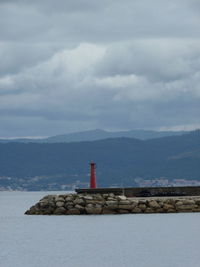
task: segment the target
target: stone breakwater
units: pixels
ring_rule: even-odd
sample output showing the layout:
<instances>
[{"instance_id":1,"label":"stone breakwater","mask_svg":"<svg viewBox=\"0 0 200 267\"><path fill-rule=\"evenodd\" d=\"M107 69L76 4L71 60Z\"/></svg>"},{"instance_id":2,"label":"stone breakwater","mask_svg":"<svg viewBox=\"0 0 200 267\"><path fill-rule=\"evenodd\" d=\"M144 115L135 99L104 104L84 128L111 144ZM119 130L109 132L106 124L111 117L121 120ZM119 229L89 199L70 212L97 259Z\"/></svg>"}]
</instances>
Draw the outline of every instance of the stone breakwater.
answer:
<instances>
[{"instance_id":1,"label":"stone breakwater","mask_svg":"<svg viewBox=\"0 0 200 267\"><path fill-rule=\"evenodd\" d=\"M24 213L30 215L70 215L93 214L117 214L140 213L168 213L191 212L200 212L200 196L186 197L167 197L137 198L128 198L122 195L117 196L111 193L109 194L96 194L92 195L76 194L54 195L48 195L43 198L37 203Z\"/></svg>"}]
</instances>

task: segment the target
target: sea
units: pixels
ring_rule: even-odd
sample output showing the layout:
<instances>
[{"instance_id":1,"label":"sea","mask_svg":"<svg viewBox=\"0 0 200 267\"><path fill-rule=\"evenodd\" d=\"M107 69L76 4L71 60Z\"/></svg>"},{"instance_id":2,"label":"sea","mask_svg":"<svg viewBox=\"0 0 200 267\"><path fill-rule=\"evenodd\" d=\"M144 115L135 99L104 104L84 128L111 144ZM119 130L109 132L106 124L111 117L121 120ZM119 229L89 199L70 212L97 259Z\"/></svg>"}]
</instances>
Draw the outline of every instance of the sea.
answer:
<instances>
[{"instance_id":1,"label":"sea","mask_svg":"<svg viewBox=\"0 0 200 267\"><path fill-rule=\"evenodd\" d=\"M62 192L0 192L0 267L113 267L200 267L200 213L158 214L139 214L117 215L93 215L71 216L33 216L23 215L26 210L44 196L48 194Z\"/></svg>"}]
</instances>

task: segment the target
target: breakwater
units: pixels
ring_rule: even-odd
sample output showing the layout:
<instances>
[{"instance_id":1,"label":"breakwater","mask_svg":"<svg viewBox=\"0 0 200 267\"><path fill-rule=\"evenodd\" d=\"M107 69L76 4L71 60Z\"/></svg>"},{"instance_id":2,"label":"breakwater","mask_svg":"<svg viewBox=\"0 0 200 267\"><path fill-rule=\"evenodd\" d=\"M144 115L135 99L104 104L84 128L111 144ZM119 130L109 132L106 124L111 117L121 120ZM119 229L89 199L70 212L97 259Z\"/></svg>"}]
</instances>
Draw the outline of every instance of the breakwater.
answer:
<instances>
[{"instance_id":1,"label":"breakwater","mask_svg":"<svg viewBox=\"0 0 200 267\"><path fill-rule=\"evenodd\" d=\"M135 197L127 197L123 195L116 195L112 193L104 194L74 194L52 195L48 195L43 198L37 203L24 213L30 215L70 215L93 214L117 214L140 213L168 213L191 212L200 212L200 196L168 197L149 197L145 198Z\"/></svg>"},{"instance_id":2,"label":"breakwater","mask_svg":"<svg viewBox=\"0 0 200 267\"><path fill-rule=\"evenodd\" d=\"M78 194L84 193L85 194L96 194L98 193L103 194L108 193L112 193L116 195L122 195L122 194L128 197L140 197L161 196L200 196L200 186L175 186L171 187L137 187L117 188L101 188L89 189L91 188L85 189L75 189Z\"/></svg>"}]
</instances>

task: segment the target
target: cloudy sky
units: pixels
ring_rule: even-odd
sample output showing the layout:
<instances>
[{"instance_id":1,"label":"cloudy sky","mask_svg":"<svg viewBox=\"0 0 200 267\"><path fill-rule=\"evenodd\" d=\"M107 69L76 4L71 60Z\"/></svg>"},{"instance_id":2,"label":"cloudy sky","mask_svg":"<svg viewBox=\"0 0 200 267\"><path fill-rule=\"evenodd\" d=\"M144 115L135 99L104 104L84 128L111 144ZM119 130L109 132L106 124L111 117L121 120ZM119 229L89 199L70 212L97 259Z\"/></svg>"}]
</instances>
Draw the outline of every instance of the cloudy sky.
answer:
<instances>
[{"instance_id":1,"label":"cloudy sky","mask_svg":"<svg viewBox=\"0 0 200 267\"><path fill-rule=\"evenodd\" d=\"M58 0L0 0L0 133L0 137L48 136L98 128L110 130L125 130L137 128L152 129L194 129L200 127L200 0L194 0Z\"/></svg>"}]
</instances>

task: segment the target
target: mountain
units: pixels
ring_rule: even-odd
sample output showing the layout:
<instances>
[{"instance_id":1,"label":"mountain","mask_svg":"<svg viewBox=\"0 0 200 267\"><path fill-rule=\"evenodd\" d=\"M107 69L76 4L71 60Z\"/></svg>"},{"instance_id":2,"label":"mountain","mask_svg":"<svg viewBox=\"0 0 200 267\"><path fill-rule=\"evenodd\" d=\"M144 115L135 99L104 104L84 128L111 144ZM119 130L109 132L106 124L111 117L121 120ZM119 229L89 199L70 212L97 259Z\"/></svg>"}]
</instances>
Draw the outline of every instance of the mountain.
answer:
<instances>
[{"instance_id":1,"label":"mountain","mask_svg":"<svg viewBox=\"0 0 200 267\"><path fill-rule=\"evenodd\" d=\"M123 137L134 138L143 140L157 138L167 136L180 135L185 133L187 132L181 131L176 131L178 132L170 131L160 131L162 132L147 130L133 130L127 131L111 132L99 129L88 131L87 131L68 134L55 136L45 139L45 142L53 143L62 142L73 142L88 141L92 141L105 139L110 138L118 138Z\"/></svg>"},{"instance_id":2,"label":"mountain","mask_svg":"<svg viewBox=\"0 0 200 267\"><path fill-rule=\"evenodd\" d=\"M118 138L122 137L135 138L142 140L144 140L169 136L181 135L186 133L188 132L182 131L163 131L141 130L133 130L127 131L111 132L99 129L95 129L95 130L71 133L62 135L58 135L46 138L38 139L19 138L17 139L0 139L0 143L14 142L31 143L29 142L38 143L63 143L88 141L92 141L105 139L110 138Z\"/></svg>"},{"instance_id":3,"label":"mountain","mask_svg":"<svg viewBox=\"0 0 200 267\"><path fill-rule=\"evenodd\" d=\"M147 140L142 140L131 138L117 138L86 142L41 144L33 143L10 143L0 144L0 186L8 185L12 183L19 184L21 178L21 187L25 186L28 181L34 177L35 180L31 180L28 189L34 189L35 184L42 186L44 190L49 182L55 186L59 183L66 184L72 183L79 180L80 182L87 183L89 179L89 162L92 160L97 163L98 182L99 186L109 186L114 185L133 186L135 178L140 177L146 179L165 177L169 179L179 178L194 179L200 180L200 131L196 131L180 136L173 136ZM6 178L10 176L10 180Z\"/></svg>"}]
</instances>

